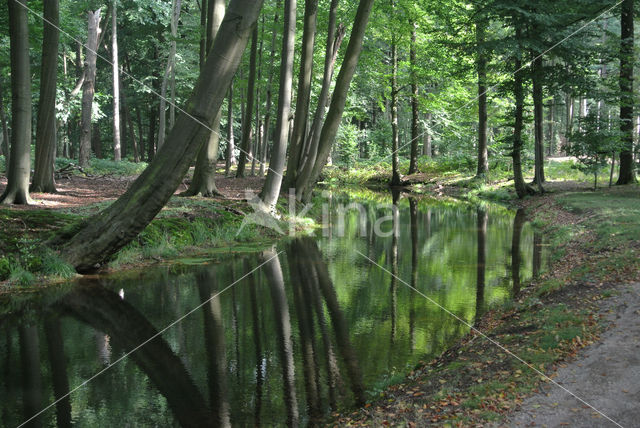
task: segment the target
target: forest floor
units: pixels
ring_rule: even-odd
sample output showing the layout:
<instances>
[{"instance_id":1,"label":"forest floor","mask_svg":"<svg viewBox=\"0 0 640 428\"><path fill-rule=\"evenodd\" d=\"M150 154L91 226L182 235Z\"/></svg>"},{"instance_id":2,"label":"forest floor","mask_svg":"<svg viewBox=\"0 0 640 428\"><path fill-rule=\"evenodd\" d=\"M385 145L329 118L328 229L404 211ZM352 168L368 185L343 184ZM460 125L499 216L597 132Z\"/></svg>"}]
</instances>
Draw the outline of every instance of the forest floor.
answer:
<instances>
[{"instance_id":1,"label":"forest floor","mask_svg":"<svg viewBox=\"0 0 640 428\"><path fill-rule=\"evenodd\" d=\"M583 402L579 402L550 379L566 388L610 418L623 425L631 426L637 423L638 411L640 360L637 356L640 334L638 311L640 307L640 189L637 185L590 191L582 183L560 182L547 184L547 194L515 203L527 211L529 218L544 232L550 260L547 271L523 289L516 300L486 314L465 338L438 358L417 366L402 383L392 386L364 407L353 412L333 415L329 425L372 426L512 426L616 426ZM459 194L461 189L441 186L441 191Z\"/></svg>"},{"instance_id":2,"label":"forest floor","mask_svg":"<svg viewBox=\"0 0 640 428\"><path fill-rule=\"evenodd\" d=\"M123 193L137 177L112 174L89 176L71 174L57 180L58 194L35 193L31 195L35 201L34 205L0 208L0 294L35 291L43 286L65 281L75 276L75 272L42 244L58 231L100 211ZM246 214L254 211L244 198L261 189L264 178L250 176L242 179L228 178L219 173L216 183L223 196L214 198L191 197L183 198L178 195L187 189L189 183L186 179L167 205L137 239L119 252L109 265L107 270L117 270L186 257L209 254L224 247L227 251L250 251L273 243L277 237L273 231L252 225L242 228L242 222ZM0 193L6 185L6 177L0 177Z\"/></svg>"}]
</instances>

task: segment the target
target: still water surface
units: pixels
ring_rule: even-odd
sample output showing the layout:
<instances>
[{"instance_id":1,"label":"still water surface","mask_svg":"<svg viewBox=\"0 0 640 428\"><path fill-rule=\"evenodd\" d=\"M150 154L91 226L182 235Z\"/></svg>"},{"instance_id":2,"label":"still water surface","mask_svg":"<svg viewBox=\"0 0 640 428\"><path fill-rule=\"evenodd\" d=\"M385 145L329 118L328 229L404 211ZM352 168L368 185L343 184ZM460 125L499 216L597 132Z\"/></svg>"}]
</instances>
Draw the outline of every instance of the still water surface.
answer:
<instances>
[{"instance_id":1,"label":"still water surface","mask_svg":"<svg viewBox=\"0 0 640 428\"><path fill-rule=\"evenodd\" d=\"M408 287L404 281L470 323L489 308L517 295L521 283L540 271L540 241L522 216L493 205L480 209L467 204L403 198L397 201L398 213L379 228L386 233L396 226L398 234L374 233L376 220L391 212L378 203L391 204L391 197L380 195L377 200L360 201L364 208L339 215L339 200L332 201L330 225L316 236L282 242L271 250L255 254L231 254L212 261L191 260L179 265L156 267L123 278L84 279L76 285L34 297L0 319L0 425L9 427L18 425L109 365L114 365L32 421L33 426L192 426L309 424L324 419L329 412L362 403L420 363L438 355L470 329ZM205 301L204 306L119 362L120 358ZM363 256L397 274L398 280Z\"/></svg>"}]
</instances>

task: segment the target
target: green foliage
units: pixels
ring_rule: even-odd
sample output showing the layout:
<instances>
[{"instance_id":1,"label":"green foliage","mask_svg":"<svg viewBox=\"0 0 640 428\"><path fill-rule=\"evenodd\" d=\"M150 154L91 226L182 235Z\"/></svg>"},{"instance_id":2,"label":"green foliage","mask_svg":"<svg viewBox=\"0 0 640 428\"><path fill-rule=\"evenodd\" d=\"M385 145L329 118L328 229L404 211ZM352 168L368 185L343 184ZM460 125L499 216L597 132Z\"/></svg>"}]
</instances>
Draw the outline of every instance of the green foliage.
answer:
<instances>
[{"instance_id":1,"label":"green foliage","mask_svg":"<svg viewBox=\"0 0 640 428\"><path fill-rule=\"evenodd\" d=\"M349 167L354 165L359 156L359 143L362 137L361 132L355 124L343 124L340 127L336 139L337 146L336 150L338 157L339 164Z\"/></svg>"},{"instance_id":2,"label":"green foliage","mask_svg":"<svg viewBox=\"0 0 640 428\"><path fill-rule=\"evenodd\" d=\"M594 176L594 188L597 188L598 175L599 171L606 167L608 163L609 156L613 156L621 148L618 128L616 123L611 124L600 120L597 114L591 112L589 115L579 120L579 127L569 138L570 144L568 153L578 159L579 164L575 164L575 168L583 172Z\"/></svg>"}]
</instances>

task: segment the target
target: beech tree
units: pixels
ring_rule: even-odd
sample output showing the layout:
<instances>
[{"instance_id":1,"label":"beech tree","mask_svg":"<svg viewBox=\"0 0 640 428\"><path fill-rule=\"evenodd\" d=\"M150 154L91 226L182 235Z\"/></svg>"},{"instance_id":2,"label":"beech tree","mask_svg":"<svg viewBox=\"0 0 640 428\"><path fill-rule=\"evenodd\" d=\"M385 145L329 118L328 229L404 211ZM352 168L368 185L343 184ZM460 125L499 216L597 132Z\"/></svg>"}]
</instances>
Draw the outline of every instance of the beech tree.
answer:
<instances>
[{"instance_id":1,"label":"beech tree","mask_svg":"<svg viewBox=\"0 0 640 428\"><path fill-rule=\"evenodd\" d=\"M184 112L179 116L164 145L157 153L155 159L122 196L107 208L77 227L65 231L49 242L60 248L61 256L81 273L93 271L120 249L138 235L164 206L180 184L196 154L210 133L207 126L219 112L261 9L263 1L243 0L231 0L230 4L212 48L203 67Z\"/></svg>"},{"instance_id":2,"label":"beech tree","mask_svg":"<svg viewBox=\"0 0 640 428\"><path fill-rule=\"evenodd\" d=\"M40 95L38 107L36 131L36 150L34 174L30 190L34 192L55 193L56 189L54 178L54 170L57 140L56 135L57 130L56 121L56 93L59 35L59 0L51 0L43 3L44 11L42 57L40 84Z\"/></svg>"},{"instance_id":3,"label":"beech tree","mask_svg":"<svg viewBox=\"0 0 640 428\"><path fill-rule=\"evenodd\" d=\"M88 31L88 35L85 53L85 61L82 88L81 134L79 148L79 164L82 168L88 166L91 150L92 122L92 114L95 91L95 84L97 61L97 53L99 42L101 15L101 8L94 11L87 11Z\"/></svg>"},{"instance_id":4,"label":"beech tree","mask_svg":"<svg viewBox=\"0 0 640 428\"><path fill-rule=\"evenodd\" d=\"M29 57L29 33L26 0L8 0L9 18L10 48L11 83L12 102L11 107L11 140L8 184L0 199L0 204L28 204L32 202L29 193L31 128L32 113L31 100L31 77Z\"/></svg>"},{"instance_id":5,"label":"beech tree","mask_svg":"<svg viewBox=\"0 0 640 428\"><path fill-rule=\"evenodd\" d=\"M620 52L619 56L620 62L620 74L619 78L620 98L620 130L622 137L623 149L620 153L620 171L619 178L617 182L618 185L630 184L636 181L633 162L633 121L634 99L633 89L634 57L634 0L625 0L622 2L621 15L621 31Z\"/></svg>"},{"instance_id":6,"label":"beech tree","mask_svg":"<svg viewBox=\"0 0 640 428\"><path fill-rule=\"evenodd\" d=\"M271 153L269 170L262 190L259 197L270 210L274 208L280 193L286 159L289 128L289 119L291 107L295 37L297 0L284 0L284 34L282 46L279 95L276 121L275 138Z\"/></svg>"}]
</instances>

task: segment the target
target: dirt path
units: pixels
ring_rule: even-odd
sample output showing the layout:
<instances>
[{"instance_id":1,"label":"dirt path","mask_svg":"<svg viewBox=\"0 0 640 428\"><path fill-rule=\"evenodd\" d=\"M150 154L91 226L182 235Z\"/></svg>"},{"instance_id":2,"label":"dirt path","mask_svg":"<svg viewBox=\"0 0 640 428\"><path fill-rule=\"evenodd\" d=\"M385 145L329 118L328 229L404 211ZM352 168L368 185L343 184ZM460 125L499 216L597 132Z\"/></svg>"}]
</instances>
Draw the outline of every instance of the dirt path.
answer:
<instances>
[{"instance_id":1,"label":"dirt path","mask_svg":"<svg viewBox=\"0 0 640 428\"><path fill-rule=\"evenodd\" d=\"M520 427L540 426L545 427L571 426L576 427L616 427L616 423L625 427L640 426L640 283L620 287L616 296L603 300L602 310L611 326L602 336L602 340L586 349L582 356L559 369L554 380L590 404L617 423L611 422L555 385L547 384L543 392L525 400L520 409L510 419L508 425Z\"/></svg>"}]
</instances>

